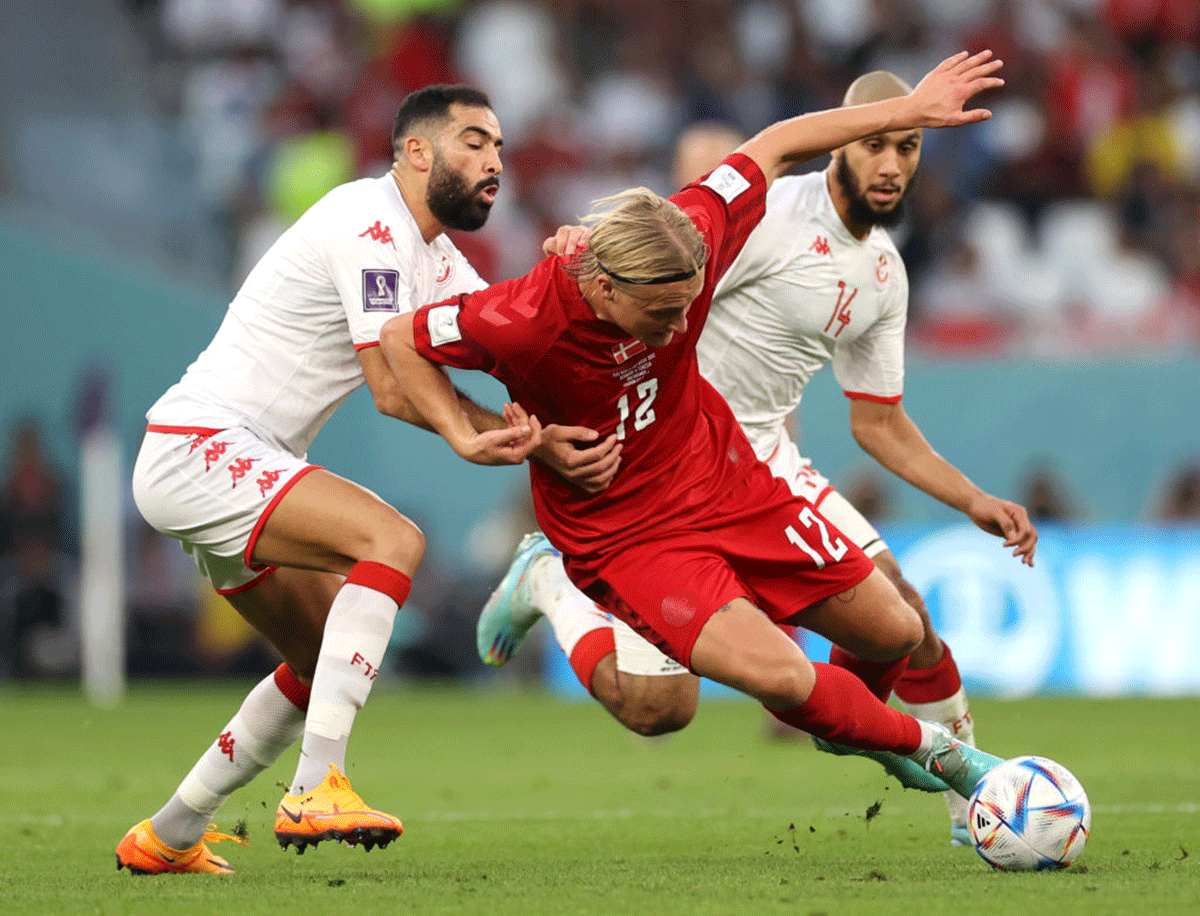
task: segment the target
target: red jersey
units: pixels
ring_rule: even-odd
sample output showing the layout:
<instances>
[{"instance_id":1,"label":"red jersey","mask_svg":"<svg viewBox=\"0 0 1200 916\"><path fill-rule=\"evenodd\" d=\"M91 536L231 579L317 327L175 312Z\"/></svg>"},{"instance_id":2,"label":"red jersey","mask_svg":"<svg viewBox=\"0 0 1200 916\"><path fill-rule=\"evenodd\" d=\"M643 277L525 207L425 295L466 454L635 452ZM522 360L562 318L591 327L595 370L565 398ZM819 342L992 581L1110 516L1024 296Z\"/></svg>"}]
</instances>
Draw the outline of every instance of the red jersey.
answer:
<instances>
[{"instance_id":1,"label":"red jersey","mask_svg":"<svg viewBox=\"0 0 1200 916\"><path fill-rule=\"evenodd\" d=\"M592 312L560 257L549 257L525 276L417 310L413 321L416 350L434 363L489 372L507 387L511 398L545 424L577 425L596 429L603 438L614 432L623 443L621 468L608 489L591 495L536 462L530 462L535 511L542 531L566 555L583 559L674 530L705 530L706 511L759 463L726 402L699 374L695 350L716 285L764 214L766 181L753 159L734 153L700 182L688 186L670 198L690 217L706 241L709 252L703 288L688 312L689 329L662 348L649 348Z\"/></svg>"}]
</instances>

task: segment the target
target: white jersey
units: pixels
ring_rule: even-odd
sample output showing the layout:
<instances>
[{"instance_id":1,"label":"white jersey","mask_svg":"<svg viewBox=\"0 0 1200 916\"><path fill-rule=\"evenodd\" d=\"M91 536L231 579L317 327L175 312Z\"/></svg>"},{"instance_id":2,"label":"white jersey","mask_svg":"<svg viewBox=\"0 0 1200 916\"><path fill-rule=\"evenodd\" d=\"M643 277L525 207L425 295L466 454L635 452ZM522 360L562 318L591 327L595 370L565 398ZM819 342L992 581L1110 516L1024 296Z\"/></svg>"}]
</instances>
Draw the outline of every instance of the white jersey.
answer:
<instances>
[{"instance_id":1,"label":"white jersey","mask_svg":"<svg viewBox=\"0 0 1200 916\"><path fill-rule=\"evenodd\" d=\"M146 415L152 424L219 428L246 427L295 455L303 457L320 428L347 397L365 381L356 351L379 343L380 328L388 319L426 304L484 288L486 284L444 234L426 245L392 175L345 183L326 194L278 239L253 269L232 302L212 342Z\"/></svg>"},{"instance_id":2,"label":"white jersey","mask_svg":"<svg viewBox=\"0 0 1200 916\"><path fill-rule=\"evenodd\" d=\"M903 392L903 350L908 294L907 275L897 249L885 231L875 226L862 242L850 233L837 212L827 186L825 171L777 179L768 191L765 216L719 284L697 349L701 373L727 400L760 459L768 460L779 441L787 417L798 407L806 383L831 358L836 378L848 397L898 403Z\"/></svg>"}]
</instances>

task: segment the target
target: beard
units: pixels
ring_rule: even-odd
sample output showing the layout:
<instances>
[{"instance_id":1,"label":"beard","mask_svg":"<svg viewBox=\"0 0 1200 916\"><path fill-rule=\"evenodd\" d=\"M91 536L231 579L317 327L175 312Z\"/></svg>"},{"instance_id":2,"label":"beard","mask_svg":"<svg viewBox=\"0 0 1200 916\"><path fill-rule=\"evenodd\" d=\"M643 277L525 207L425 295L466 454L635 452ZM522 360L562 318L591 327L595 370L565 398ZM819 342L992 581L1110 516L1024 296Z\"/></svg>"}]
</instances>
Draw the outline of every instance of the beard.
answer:
<instances>
[{"instance_id":1,"label":"beard","mask_svg":"<svg viewBox=\"0 0 1200 916\"><path fill-rule=\"evenodd\" d=\"M441 156L435 152L425 201L433 215L449 229L471 231L479 229L486 223L492 204L477 195L486 187L498 187L499 179L495 177L485 178L473 187L468 187L462 175L452 170Z\"/></svg>"},{"instance_id":2,"label":"beard","mask_svg":"<svg viewBox=\"0 0 1200 916\"><path fill-rule=\"evenodd\" d=\"M856 185L854 176L848 165L845 155L838 157L838 163L834 170L836 180L848 201L848 208L850 220L860 226L892 228L900 224L906 216L905 202L915 179L915 174L911 179L901 195L890 209L882 210L875 208L866 197L865 192L860 192Z\"/></svg>"}]
</instances>

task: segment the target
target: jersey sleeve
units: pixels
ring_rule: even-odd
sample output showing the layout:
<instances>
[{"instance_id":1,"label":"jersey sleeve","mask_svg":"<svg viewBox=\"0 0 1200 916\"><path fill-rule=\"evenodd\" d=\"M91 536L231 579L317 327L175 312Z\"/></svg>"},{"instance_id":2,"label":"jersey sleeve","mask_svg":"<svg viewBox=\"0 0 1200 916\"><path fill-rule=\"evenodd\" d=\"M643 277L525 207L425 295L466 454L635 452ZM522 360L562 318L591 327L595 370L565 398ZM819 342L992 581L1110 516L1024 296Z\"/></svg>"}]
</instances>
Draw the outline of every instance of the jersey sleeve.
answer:
<instances>
[{"instance_id":1,"label":"jersey sleeve","mask_svg":"<svg viewBox=\"0 0 1200 916\"><path fill-rule=\"evenodd\" d=\"M456 368L488 372L507 385L519 384L544 351L543 341L548 337L541 325L537 305L542 291L534 274L486 287L482 290L416 309L413 326L415 347L423 357L435 363Z\"/></svg>"},{"instance_id":2,"label":"jersey sleeve","mask_svg":"<svg viewBox=\"0 0 1200 916\"><path fill-rule=\"evenodd\" d=\"M894 274L884 293L886 304L879 318L862 334L853 341L836 349L832 360L835 376L847 397L886 403L897 403L902 399L904 376L904 344L908 299L908 283L902 260L897 256L892 257Z\"/></svg>"},{"instance_id":3,"label":"jersey sleeve","mask_svg":"<svg viewBox=\"0 0 1200 916\"><path fill-rule=\"evenodd\" d=\"M363 218L359 214L357 222L352 222L350 210L330 208L329 218L323 227L319 242L327 271L344 310L352 341L356 349L378 344L381 326L397 314L412 310L415 305L408 272L400 268L407 260L404 252L397 253L396 246L404 241L393 238L390 227L380 226L375 232L362 230Z\"/></svg>"},{"instance_id":4,"label":"jersey sleeve","mask_svg":"<svg viewBox=\"0 0 1200 916\"><path fill-rule=\"evenodd\" d=\"M709 247L708 282L715 286L737 257L753 229L763 219L767 186L765 177L755 162L743 154L733 153L703 178L670 197L692 220L703 235Z\"/></svg>"}]
</instances>

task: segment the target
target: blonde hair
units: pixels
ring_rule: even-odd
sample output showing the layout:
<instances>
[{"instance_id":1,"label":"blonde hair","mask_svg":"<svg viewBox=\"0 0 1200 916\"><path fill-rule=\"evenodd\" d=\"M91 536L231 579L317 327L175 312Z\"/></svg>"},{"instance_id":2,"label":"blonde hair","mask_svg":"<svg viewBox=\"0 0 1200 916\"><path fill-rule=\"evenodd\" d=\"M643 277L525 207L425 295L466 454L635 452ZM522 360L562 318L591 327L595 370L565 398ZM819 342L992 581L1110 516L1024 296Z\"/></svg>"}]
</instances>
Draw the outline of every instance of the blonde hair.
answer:
<instances>
[{"instance_id":1,"label":"blonde hair","mask_svg":"<svg viewBox=\"0 0 1200 916\"><path fill-rule=\"evenodd\" d=\"M582 221L593 228L588 245L571 266L572 273L580 280L592 279L600 273L617 274L632 281L652 281L658 278L688 272L702 273L709 253L702 235L688 216L674 203L645 188L636 188L593 202L593 211Z\"/></svg>"}]
</instances>

